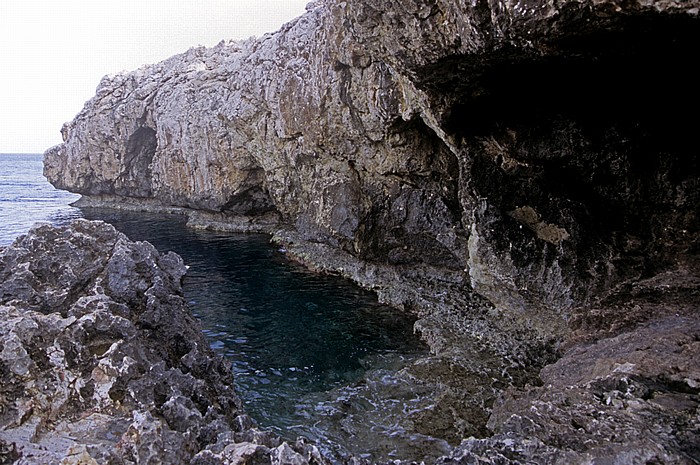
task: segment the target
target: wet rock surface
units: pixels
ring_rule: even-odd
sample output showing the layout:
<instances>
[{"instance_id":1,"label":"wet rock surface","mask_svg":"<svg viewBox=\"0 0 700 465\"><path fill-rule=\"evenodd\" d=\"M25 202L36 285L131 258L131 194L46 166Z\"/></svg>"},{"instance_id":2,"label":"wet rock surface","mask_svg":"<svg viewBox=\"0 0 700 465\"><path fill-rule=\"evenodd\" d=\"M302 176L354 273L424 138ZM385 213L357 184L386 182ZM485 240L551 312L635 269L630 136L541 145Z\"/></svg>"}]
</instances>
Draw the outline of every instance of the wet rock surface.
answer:
<instances>
[{"instance_id":1,"label":"wet rock surface","mask_svg":"<svg viewBox=\"0 0 700 465\"><path fill-rule=\"evenodd\" d=\"M627 352L623 340L664 336L665 344L692 350L697 313L700 240L700 168L695 130L699 123L694 58L700 45L698 1L487 1L469 2L381 0L375 2L322 0L309 4L306 15L259 39L196 49L133 72L107 77L80 114L63 128L65 143L45 153L45 174L56 186L84 194L84 201L187 211L198 226L271 231L292 257L316 269L343 275L377 292L381 300L419 315L417 327L434 354L406 372L443 393L434 406L409 420L416 431L443 438L457 448L451 460L466 463L522 461L540 463L611 462L697 462L697 396L693 363L677 365L678 352L663 351L653 375L639 373L637 355L655 352L652 345ZM554 375L547 366L556 361L594 365L603 354L591 346L621 352L615 362L586 377L565 380L574 370ZM41 299L25 289L33 309L71 299L60 289ZM651 401L657 396L674 399L684 408L669 409ZM607 431L618 425L628 433L596 433L594 419ZM538 404L554 414L530 416ZM615 365L637 367L629 373L616 371ZM598 401L614 390L610 406ZM639 445L639 455L631 455L631 443ZM612 420L595 418L594 411Z\"/></svg>"},{"instance_id":2,"label":"wet rock surface","mask_svg":"<svg viewBox=\"0 0 700 465\"><path fill-rule=\"evenodd\" d=\"M555 342L538 338L538 332L523 330L524 322L483 304L477 297L460 305L472 312L466 323L453 299L444 294L434 300L420 300L421 286L438 280L427 270L414 269L414 280L388 288L376 287L379 297L392 302L419 301L424 309L416 327L432 347L434 355L405 368L402 372L433 393L431 408L405 415L416 432L448 440L455 448L436 463L486 464L519 463L619 463L697 463L700 459L700 358L700 327L697 316L700 311L700 269L695 259L679 261L673 268L650 278L623 285L590 306L575 308L567 327L567 337ZM274 238L290 245L289 253L304 263L323 271L318 263L330 263L345 276L370 287L385 273L395 277L396 270L372 267L323 246L296 242L291 235ZM458 284L438 281L440 288L447 289Z\"/></svg>"},{"instance_id":3,"label":"wet rock surface","mask_svg":"<svg viewBox=\"0 0 700 465\"><path fill-rule=\"evenodd\" d=\"M324 463L314 448L300 444L291 446L255 429L252 421L242 412L240 402L233 389L233 377L228 364L210 350L197 321L191 315L182 296L180 281L187 269L175 253L160 254L147 242L132 242L106 223L78 220L69 227L38 226L0 253L0 462L25 464L54 463L173 463L246 463L253 455L259 463Z\"/></svg>"}]
</instances>

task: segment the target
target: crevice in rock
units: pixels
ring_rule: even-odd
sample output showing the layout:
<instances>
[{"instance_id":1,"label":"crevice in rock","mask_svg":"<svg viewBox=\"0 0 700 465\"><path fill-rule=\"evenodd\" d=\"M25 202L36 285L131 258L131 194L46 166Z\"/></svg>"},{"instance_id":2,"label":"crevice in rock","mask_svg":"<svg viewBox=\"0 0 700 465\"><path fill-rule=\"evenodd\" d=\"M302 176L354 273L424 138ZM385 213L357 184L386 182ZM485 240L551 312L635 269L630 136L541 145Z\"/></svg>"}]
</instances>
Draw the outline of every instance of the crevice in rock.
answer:
<instances>
[{"instance_id":1,"label":"crevice in rock","mask_svg":"<svg viewBox=\"0 0 700 465\"><path fill-rule=\"evenodd\" d=\"M353 102L351 89L352 87L352 73L349 65L347 65L337 60L334 67L340 78L339 91L339 99L348 109L353 127L359 132L363 134L366 132L357 108Z\"/></svg>"}]
</instances>

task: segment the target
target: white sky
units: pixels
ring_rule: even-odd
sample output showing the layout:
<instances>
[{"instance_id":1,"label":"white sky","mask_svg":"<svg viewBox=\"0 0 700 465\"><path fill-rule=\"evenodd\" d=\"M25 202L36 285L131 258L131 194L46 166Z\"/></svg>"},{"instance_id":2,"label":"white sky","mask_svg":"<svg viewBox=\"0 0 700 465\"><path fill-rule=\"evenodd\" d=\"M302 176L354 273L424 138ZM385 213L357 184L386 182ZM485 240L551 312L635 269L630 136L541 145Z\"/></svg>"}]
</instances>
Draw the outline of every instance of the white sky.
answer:
<instances>
[{"instance_id":1,"label":"white sky","mask_svg":"<svg viewBox=\"0 0 700 465\"><path fill-rule=\"evenodd\" d=\"M275 31L284 23L302 14L309 0L0 0L0 153L40 153L61 141L60 130L63 123L72 119L94 93L97 85L104 75L137 68L143 64L157 62L197 45L214 46L223 39L240 39Z\"/></svg>"}]
</instances>

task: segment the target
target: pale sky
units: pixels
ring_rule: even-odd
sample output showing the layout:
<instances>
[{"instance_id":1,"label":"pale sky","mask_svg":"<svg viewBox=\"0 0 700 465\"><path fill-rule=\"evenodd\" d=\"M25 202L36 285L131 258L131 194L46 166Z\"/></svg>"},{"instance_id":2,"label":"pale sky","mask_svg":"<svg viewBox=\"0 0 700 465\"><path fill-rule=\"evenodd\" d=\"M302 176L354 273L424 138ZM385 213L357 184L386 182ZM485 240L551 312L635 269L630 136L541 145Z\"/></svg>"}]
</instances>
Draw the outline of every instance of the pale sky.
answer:
<instances>
[{"instance_id":1,"label":"pale sky","mask_svg":"<svg viewBox=\"0 0 700 465\"><path fill-rule=\"evenodd\" d=\"M61 141L60 130L63 123L72 119L95 92L96 86L104 75L137 68L144 64L157 62L197 45L214 46L223 39L241 39L275 31L284 23L302 14L309 0L0 0L0 153L40 153Z\"/></svg>"}]
</instances>

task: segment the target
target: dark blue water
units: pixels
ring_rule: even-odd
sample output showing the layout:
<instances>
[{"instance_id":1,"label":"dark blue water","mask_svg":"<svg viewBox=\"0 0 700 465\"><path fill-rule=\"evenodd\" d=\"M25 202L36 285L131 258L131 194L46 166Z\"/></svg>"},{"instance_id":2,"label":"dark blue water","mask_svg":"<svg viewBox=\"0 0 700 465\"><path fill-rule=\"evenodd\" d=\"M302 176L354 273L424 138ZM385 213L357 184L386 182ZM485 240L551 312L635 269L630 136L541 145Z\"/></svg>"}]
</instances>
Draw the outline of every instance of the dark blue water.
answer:
<instances>
[{"instance_id":1,"label":"dark blue water","mask_svg":"<svg viewBox=\"0 0 700 465\"><path fill-rule=\"evenodd\" d=\"M285 435L310 414L299 402L306 396L355 383L361 380L367 369L399 364L426 351L413 332L413 319L402 313L378 303L374 295L341 278L316 274L291 262L271 243L268 235L247 235L194 230L186 227L184 218L178 215L136 213L99 209L83 209L85 218L108 221L134 240L148 240L160 250L172 250L180 254L190 268L184 282L184 290L191 309L200 320L213 348L232 361L238 388L247 410L261 425L276 428Z\"/></svg>"},{"instance_id":2,"label":"dark blue water","mask_svg":"<svg viewBox=\"0 0 700 465\"><path fill-rule=\"evenodd\" d=\"M249 414L261 425L291 440L301 436L320 441L329 453L364 455L373 459L408 458L439 455L447 447L444 442L414 433L406 412L431 408L429 393L399 370L427 352L413 333L413 320L406 315L378 303L375 296L340 278L315 274L291 262L269 242L269 236L209 232L188 229L182 216L124 212L102 209L74 209L67 204L77 196L53 189L41 175L41 156L2 156L3 170L0 180L0 244L7 244L38 220L61 224L79 216L107 221L135 240L147 240L163 251L171 250L181 255L190 268L183 284L185 295L193 312L200 320L212 348L232 361L237 388Z\"/></svg>"}]
</instances>

